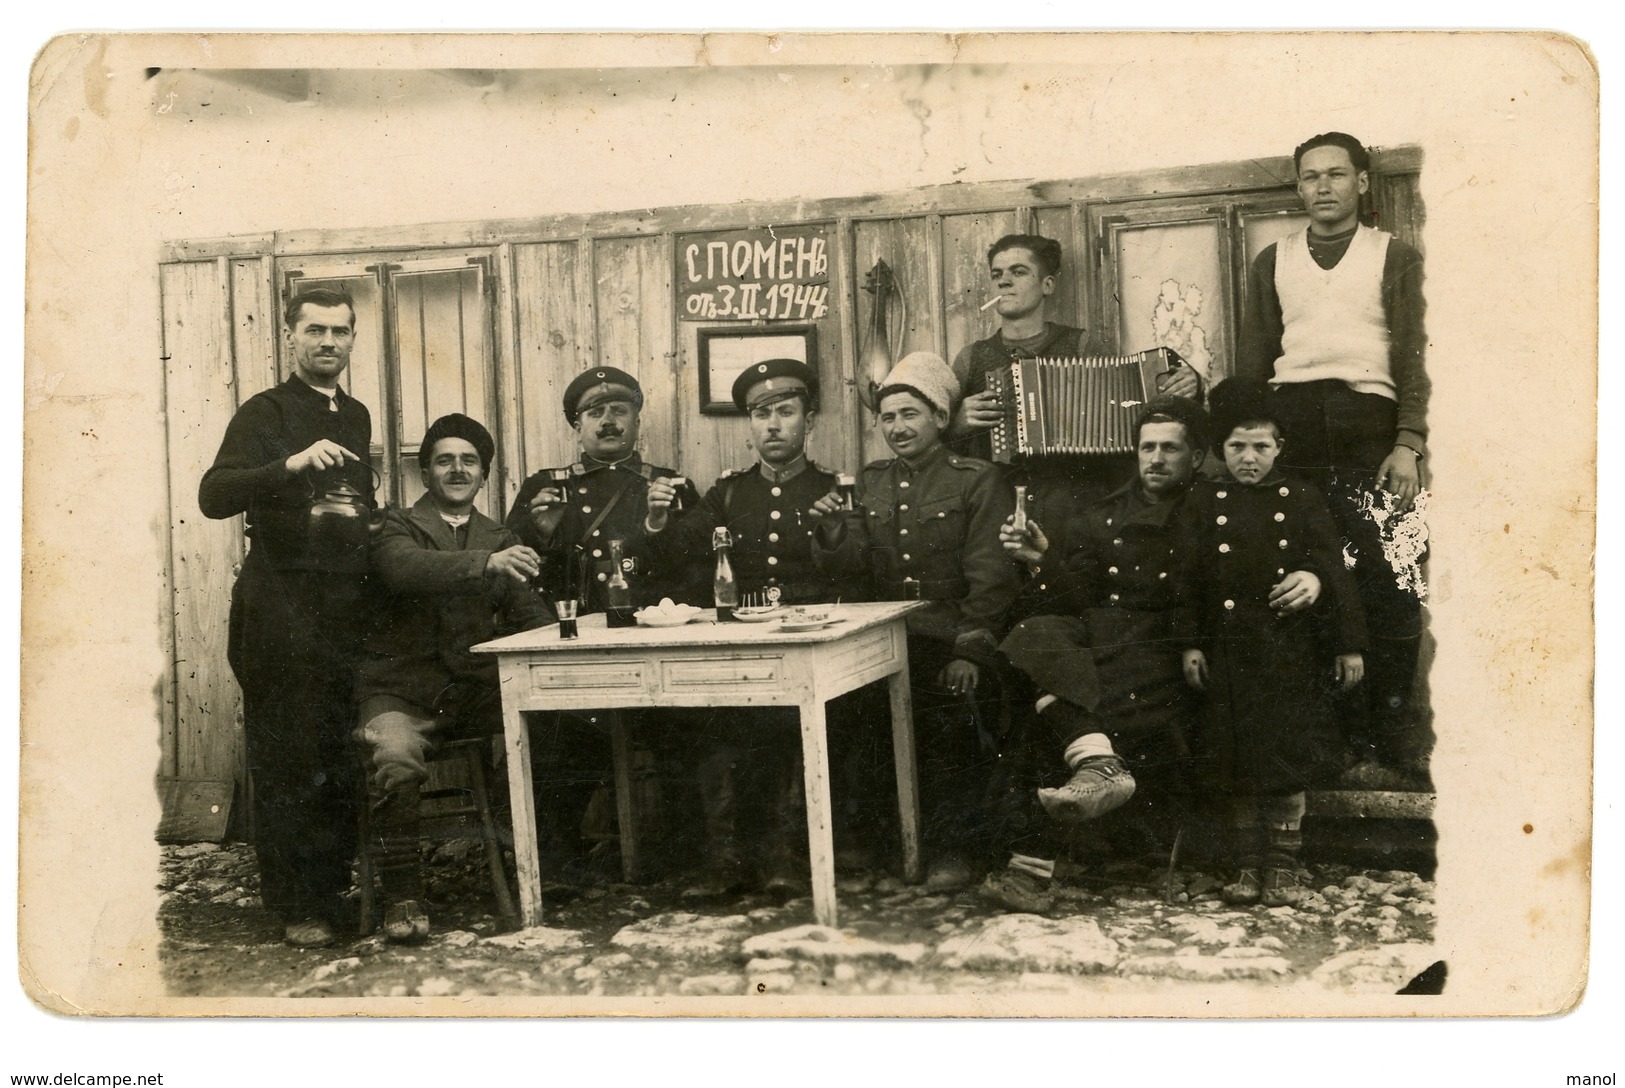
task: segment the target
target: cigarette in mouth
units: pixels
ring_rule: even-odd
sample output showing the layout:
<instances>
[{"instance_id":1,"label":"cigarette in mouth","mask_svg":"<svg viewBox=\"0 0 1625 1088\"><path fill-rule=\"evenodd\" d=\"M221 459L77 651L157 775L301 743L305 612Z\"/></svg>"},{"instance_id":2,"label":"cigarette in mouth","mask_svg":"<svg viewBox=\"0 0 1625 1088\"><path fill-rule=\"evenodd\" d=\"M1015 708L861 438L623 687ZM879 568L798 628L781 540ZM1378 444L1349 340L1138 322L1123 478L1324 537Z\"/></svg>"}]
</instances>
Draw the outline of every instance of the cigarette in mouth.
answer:
<instances>
[{"instance_id":1,"label":"cigarette in mouth","mask_svg":"<svg viewBox=\"0 0 1625 1088\"><path fill-rule=\"evenodd\" d=\"M980 308L981 311L984 311L996 304L1002 296L996 295L985 302Z\"/></svg>"}]
</instances>

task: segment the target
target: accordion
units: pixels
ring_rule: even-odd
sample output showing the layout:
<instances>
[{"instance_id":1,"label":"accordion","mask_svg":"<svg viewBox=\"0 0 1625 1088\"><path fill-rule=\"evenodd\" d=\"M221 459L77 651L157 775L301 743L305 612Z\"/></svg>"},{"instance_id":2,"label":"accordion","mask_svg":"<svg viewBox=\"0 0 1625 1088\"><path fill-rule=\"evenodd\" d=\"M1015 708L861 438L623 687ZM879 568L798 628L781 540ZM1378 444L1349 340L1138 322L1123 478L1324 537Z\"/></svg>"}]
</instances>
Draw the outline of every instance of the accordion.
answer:
<instances>
[{"instance_id":1,"label":"accordion","mask_svg":"<svg viewBox=\"0 0 1625 1088\"><path fill-rule=\"evenodd\" d=\"M1156 348L1130 356L1021 359L985 372L986 388L997 394L1005 416L990 432L993 460L1007 463L1017 456L1095 455L1132 452L1137 446L1135 423L1142 405L1157 393L1157 377L1183 362L1170 348Z\"/></svg>"}]
</instances>

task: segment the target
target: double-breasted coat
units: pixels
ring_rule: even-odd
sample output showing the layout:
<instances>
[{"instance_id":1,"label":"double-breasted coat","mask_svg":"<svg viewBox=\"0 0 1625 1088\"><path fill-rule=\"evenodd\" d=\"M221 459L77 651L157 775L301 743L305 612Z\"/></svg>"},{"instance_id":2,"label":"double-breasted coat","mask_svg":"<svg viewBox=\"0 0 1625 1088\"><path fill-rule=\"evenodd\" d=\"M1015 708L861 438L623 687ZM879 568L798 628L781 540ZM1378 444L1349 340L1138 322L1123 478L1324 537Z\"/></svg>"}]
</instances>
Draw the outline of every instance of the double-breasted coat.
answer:
<instances>
[{"instance_id":1,"label":"double-breasted coat","mask_svg":"<svg viewBox=\"0 0 1625 1088\"><path fill-rule=\"evenodd\" d=\"M1182 640L1187 648L1203 648L1210 665L1196 749L1219 787L1263 794L1295 792L1340 768L1341 743L1335 717L1334 656L1363 651L1367 642L1364 615L1344 560L1339 537L1321 493L1313 485L1272 472L1255 486L1228 479L1195 483L1188 499L1189 563L1180 588ZM1270 589L1291 572L1303 570L1317 575L1323 591L1313 608L1288 616L1269 607Z\"/></svg>"}]
</instances>

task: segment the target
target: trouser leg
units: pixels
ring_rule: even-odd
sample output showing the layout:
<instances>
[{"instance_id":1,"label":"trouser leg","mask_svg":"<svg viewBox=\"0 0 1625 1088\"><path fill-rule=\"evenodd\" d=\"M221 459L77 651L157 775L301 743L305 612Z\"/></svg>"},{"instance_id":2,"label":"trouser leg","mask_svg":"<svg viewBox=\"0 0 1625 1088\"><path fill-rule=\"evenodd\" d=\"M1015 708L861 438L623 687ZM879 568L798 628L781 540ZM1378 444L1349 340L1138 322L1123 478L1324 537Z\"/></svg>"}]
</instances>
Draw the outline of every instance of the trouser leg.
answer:
<instances>
[{"instance_id":1,"label":"trouser leg","mask_svg":"<svg viewBox=\"0 0 1625 1088\"><path fill-rule=\"evenodd\" d=\"M427 776L427 759L433 748L436 719L432 713L386 695L368 699L362 706L357 737L367 754L371 840L365 847L370 849L385 901L394 902L423 898L424 890L419 849L421 787Z\"/></svg>"}]
</instances>

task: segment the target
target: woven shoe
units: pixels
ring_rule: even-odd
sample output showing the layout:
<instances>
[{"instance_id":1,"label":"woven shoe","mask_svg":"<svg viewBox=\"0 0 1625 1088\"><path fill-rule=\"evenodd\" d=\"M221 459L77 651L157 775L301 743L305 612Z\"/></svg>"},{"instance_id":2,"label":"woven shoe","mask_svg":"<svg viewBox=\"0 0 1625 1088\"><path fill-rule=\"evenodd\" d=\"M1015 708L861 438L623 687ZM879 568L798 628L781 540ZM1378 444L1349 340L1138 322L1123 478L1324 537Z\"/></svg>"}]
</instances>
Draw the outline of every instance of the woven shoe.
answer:
<instances>
[{"instance_id":1,"label":"woven shoe","mask_svg":"<svg viewBox=\"0 0 1625 1088\"><path fill-rule=\"evenodd\" d=\"M1053 906L1052 882L1026 871L1005 868L989 873L978 888L980 897L1014 912L1038 914L1048 912Z\"/></svg>"},{"instance_id":2,"label":"woven shoe","mask_svg":"<svg viewBox=\"0 0 1625 1088\"><path fill-rule=\"evenodd\" d=\"M1237 878L1233 883L1225 885L1221 890L1222 897L1226 903L1234 905L1250 905L1259 903L1263 893L1263 885L1259 869L1255 866L1243 866L1238 872Z\"/></svg>"},{"instance_id":3,"label":"woven shoe","mask_svg":"<svg viewBox=\"0 0 1625 1088\"><path fill-rule=\"evenodd\" d=\"M331 946L335 941L336 937L332 924L322 918L311 918L287 925L284 931L284 941L290 945L302 948L315 948Z\"/></svg>"},{"instance_id":4,"label":"woven shoe","mask_svg":"<svg viewBox=\"0 0 1625 1088\"><path fill-rule=\"evenodd\" d=\"M393 902L385 909L383 928L386 939L392 943L405 944L416 944L426 940L430 931L430 921L428 915L416 899Z\"/></svg>"},{"instance_id":5,"label":"woven shoe","mask_svg":"<svg viewBox=\"0 0 1625 1088\"><path fill-rule=\"evenodd\" d=\"M1304 891L1298 884L1295 868L1265 868L1263 873L1261 899L1266 907L1295 906L1303 896Z\"/></svg>"},{"instance_id":6,"label":"woven shoe","mask_svg":"<svg viewBox=\"0 0 1625 1088\"><path fill-rule=\"evenodd\" d=\"M1131 798L1136 788L1135 780L1120 757L1114 755L1090 757L1079 763L1068 782L1059 788L1038 790L1039 801L1049 815L1064 823L1080 823L1095 819L1121 806Z\"/></svg>"}]
</instances>

